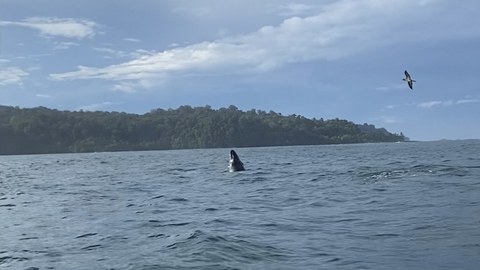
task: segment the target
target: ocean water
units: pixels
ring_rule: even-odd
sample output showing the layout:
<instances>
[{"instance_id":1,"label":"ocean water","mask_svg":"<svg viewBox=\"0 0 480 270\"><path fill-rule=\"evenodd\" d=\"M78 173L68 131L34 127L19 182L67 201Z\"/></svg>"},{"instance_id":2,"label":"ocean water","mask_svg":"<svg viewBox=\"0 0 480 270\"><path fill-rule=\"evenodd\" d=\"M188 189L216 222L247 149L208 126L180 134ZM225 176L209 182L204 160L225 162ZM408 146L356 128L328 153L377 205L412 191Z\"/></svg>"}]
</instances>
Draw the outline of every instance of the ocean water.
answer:
<instances>
[{"instance_id":1,"label":"ocean water","mask_svg":"<svg viewBox=\"0 0 480 270\"><path fill-rule=\"evenodd\" d=\"M0 269L335 269L480 269L480 140L344 145L253 148L235 148L247 170L243 172L227 172L228 149L213 149L135 152L9 156L0 156Z\"/></svg>"}]
</instances>

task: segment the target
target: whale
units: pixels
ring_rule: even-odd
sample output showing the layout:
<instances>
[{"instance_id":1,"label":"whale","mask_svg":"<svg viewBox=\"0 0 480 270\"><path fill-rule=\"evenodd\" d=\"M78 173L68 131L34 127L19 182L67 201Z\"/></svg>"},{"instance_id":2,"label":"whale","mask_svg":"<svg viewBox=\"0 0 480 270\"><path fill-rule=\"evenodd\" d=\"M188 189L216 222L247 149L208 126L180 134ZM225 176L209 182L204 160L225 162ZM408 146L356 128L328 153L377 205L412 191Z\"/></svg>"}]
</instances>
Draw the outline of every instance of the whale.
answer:
<instances>
[{"instance_id":1,"label":"whale","mask_svg":"<svg viewBox=\"0 0 480 270\"><path fill-rule=\"evenodd\" d=\"M244 171L245 169L243 164L237 154L234 150L231 150L230 153L230 157L228 166L228 170L231 172L240 171Z\"/></svg>"}]
</instances>

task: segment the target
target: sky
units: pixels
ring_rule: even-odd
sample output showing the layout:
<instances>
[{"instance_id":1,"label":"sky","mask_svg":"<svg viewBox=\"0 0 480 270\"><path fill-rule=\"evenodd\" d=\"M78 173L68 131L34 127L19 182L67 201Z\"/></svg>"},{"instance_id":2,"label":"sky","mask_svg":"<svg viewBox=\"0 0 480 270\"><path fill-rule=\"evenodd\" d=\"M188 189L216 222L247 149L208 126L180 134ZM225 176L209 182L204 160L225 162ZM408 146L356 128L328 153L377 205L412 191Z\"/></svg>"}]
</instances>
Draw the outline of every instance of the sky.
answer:
<instances>
[{"instance_id":1,"label":"sky","mask_svg":"<svg viewBox=\"0 0 480 270\"><path fill-rule=\"evenodd\" d=\"M254 109L319 119L345 119L360 124L366 123L385 128L391 132L402 133L413 140L480 139L480 0L319 0L315 1L257 0L83 0L0 0L0 105L28 108L42 106L59 110L114 111L143 114L157 108L174 109L186 104L194 107L208 105L216 109L233 105L244 111ZM408 70L415 81L412 91L403 80L404 70Z\"/></svg>"}]
</instances>

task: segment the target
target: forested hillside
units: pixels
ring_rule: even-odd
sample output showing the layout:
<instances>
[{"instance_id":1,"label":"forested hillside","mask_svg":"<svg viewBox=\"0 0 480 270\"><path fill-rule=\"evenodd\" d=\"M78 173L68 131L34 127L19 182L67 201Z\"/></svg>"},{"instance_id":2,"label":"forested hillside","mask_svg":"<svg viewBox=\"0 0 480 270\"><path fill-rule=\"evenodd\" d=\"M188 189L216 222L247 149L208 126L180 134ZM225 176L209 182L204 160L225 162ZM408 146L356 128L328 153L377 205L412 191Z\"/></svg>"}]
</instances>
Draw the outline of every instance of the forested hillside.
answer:
<instances>
[{"instance_id":1,"label":"forested hillside","mask_svg":"<svg viewBox=\"0 0 480 270\"><path fill-rule=\"evenodd\" d=\"M59 111L42 107L27 109L15 107L0 106L0 154L60 153L73 152L176 149L199 148L242 147L291 145L337 144L342 143L385 142L404 141L405 136L390 133L384 129L378 129L371 125L357 125L349 121L337 119L330 120L310 119L296 115L284 116L278 113L256 110L242 111L233 106L227 108L213 109L209 106L199 107L182 106L177 109L157 109L143 115L113 112Z\"/></svg>"}]
</instances>

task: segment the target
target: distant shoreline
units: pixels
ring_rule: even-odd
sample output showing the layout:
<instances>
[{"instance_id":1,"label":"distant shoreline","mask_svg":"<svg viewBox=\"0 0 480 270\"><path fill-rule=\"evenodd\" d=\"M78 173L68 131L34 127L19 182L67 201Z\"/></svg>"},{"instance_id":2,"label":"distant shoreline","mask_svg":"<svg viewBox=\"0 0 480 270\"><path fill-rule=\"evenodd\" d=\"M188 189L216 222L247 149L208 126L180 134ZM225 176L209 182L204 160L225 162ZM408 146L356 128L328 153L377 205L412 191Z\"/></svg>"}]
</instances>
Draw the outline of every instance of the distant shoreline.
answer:
<instances>
[{"instance_id":1,"label":"distant shoreline","mask_svg":"<svg viewBox=\"0 0 480 270\"><path fill-rule=\"evenodd\" d=\"M16 107L0 106L0 155L17 154L77 153L92 152L105 152L184 149L253 147L342 144L409 141L402 133L395 134L366 123L362 125L338 118L327 120L321 119L309 119L299 115L284 116L279 113L252 109L248 111L242 111L232 105L227 108L213 109L209 106L201 107L181 106L176 109L156 109L142 115L116 112L60 111L43 107L24 109Z\"/></svg>"}]
</instances>

